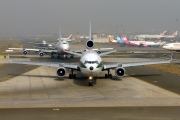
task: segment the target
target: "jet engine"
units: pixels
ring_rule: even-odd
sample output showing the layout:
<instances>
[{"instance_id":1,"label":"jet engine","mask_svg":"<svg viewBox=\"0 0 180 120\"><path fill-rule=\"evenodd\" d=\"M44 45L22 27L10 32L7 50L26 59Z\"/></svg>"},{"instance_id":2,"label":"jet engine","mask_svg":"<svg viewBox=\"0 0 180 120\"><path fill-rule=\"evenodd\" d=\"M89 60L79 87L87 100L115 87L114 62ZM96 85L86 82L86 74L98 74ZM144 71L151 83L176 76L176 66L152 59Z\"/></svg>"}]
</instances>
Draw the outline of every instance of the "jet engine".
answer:
<instances>
[{"instance_id":1,"label":"jet engine","mask_svg":"<svg viewBox=\"0 0 180 120\"><path fill-rule=\"evenodd\" d=\"M52 44L48 44L48 48L52 49L51 48L53 47Z\"/></svg>"},{"instance_id":2,"label":"jet engine","mask_svg":"<svg viewBox=\"0 0 180 120\"><path fill-rule=\"evenodd\" d=\"M86 47L89 49L94 47L94 42L92 40L88 40L86 43Z\"/></svg>"},{"instance_id":3,"label":"jet engine","mask_svg":"<svg viewBox=\"0 0 180 120\"><path fill-rule=\"evenodd\" d=\"M59 77L63 77L66 73L66 69L63 67L59 67L57 70L57 74Z\"/></svg>"},{"instance_id":4,"label":"jet engine","mask_svg":"<svg viewBox=\"0 0 180 120\"><path fill-rule=\"evenodd\" d=\"M121 67L118 67L115 69L115 73L117 77L123 77L125 73L125 69Z\"/></svg>"},{"instance_id":5,"label":"jet engine","mask_svg":"<svg viewBox=\"0 0 180 120\"><path fill-rule=\"evenodd\" d=\"M101 54L101 51L99 50L96 52L99 54Z\"/></svg>"},{"instance_id":6,"label":"jet engine","mask_svg":"<svg viewBox=\"0 0 180 120\"><path fill-rule=\"evenodd\" d=\"M39 52L39 56L42 56L40 57L44 56L44 53L43 52Z\"/></svg>"},{"instance_id":7,"label":"jet engine","mask_svg":"<svg viewBox=\"0 0 180 120\"><path fill-rule=\"evenodd\" d=\"M29 52L25 50L24 49L22 53L25 55L29 54L27 53Z\"/></svg>"}]
</instances>

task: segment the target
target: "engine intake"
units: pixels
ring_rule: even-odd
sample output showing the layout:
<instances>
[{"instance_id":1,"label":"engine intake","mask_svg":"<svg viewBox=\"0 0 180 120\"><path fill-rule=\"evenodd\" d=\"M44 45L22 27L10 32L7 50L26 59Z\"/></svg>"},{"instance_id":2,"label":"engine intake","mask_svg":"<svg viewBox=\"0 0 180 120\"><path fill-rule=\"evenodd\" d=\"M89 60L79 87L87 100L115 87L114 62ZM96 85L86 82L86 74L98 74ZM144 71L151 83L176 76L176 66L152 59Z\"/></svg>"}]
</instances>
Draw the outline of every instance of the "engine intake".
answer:
<instances>
[{"instance_id":1,"label":"engine intake","mask_svg":"<svg viewBox=\"0 0 180 120\"><path fill-rule=\"evenodd\" d=\"M39 52L39 54L41 57L45 55L44 54L43 52Z\"/></svg>"},{"instance_id":2,"label":"engine intake","mask_svg":"<svg viewBox=\"0 0 180 120\"><path fill-rule=\"evenodd\" d=\"M29 54L28 53L28 51L24 50L22 53L25 55Z\"/></svg>"},{"instance_id":3,"label":"engine intake","mask_svg":"<svg viewBox=\"0 0 180 120\"><path fill-rule=\"evenodd\" d=\"M99 54L101 54L101 51L99 50L96 52Z\"/></svg>"},{"instance_id":4,"label":"engine intake","mask_svg":"<svg viewBox=\"0 0 180 120\"><path fill-rule=\"evenodd\" d=\"M88 40L86 43L86 47L89 49L94 47L94 42L92 40Z\"/></svg>"},{"instance_id":5,"label":"engine intake","mask_svg":"<svg viewBox=\"0 0 180 120\"><path fill-rule=\"evenodd\" d=\"M57 75L60 77L64 77L66 73L66 69L63 67L61 67L57 69Z\"/></svg>"},{"instance_id":6,"label":"engine intake","mask_svg":"<svg viewBox=\"0 0 180 120\"><path fill-rule=\"evenodd\" d=\"M117 77L123 77L125 73L125 69L121 67L117 67L119 68L116 68L115 73Z\"/></svg>"}]
</instances>

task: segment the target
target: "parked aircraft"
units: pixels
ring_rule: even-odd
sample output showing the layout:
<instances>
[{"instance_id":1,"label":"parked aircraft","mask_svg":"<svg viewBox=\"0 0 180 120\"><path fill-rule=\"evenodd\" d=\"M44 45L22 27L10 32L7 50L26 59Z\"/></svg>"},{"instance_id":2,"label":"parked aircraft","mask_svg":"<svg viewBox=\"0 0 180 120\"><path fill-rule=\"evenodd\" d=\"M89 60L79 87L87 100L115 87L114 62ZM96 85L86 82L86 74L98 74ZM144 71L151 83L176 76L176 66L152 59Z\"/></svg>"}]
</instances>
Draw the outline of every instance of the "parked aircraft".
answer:
<instances>
[{"instance_id":1,"label":"parked aircraft","mask_svg":"<svg viewBox=\"0 0 180 120\"><path fill-rule=\"evenodd\" d=\"M35 62L31 61L27 62L23 61L15 61L9 60L10 63L21 64L38 65L56 67L57 69L57 71L56 72L59 77L64 77L66 73L66 69L70 69L71 71L70 75L69 73L69 78L73 78L76 79L76 73L75 75L73 71L79 71L88 77L90 81L89 82L89 86L94 86L93 77L97 77L102 71L107 71L107 74L105 74L105 78L112 78L112 74L110 72L111 69L114 69L117 77L123 77L125 73L125 67L137 66L144 65L157 64L166 63L170 63L172 59L172 55L170 60L161 60L153 61L135 62L122 62L116 63L104 64L102 61L101 56L109 54L115 52L116 50L111 51L103 53L97 54L97 52L93 51L92 48L94 47L94 43L93 40L89 39L86 43L87 50L84 52L82 54L70 51L66 51L66 52L71 54L80 56L81 57L79 63L79 64L60 63L42 62ZM90 39L91 37L91 27L90 28ZM91 22L90 25L91 26Z\"/></svg>"},{"instance_id":2,"label":"parked aircraft","mask_svg":"<svg viewBox=\"0 0 180 120\"><path fill-rule=\"evenodd\" d=\"M175 38L177 36L178 32L177 30L173 35L168 35L166 34L167 32L168 31L164 31L164 32L158 35L138 35L134 36L134 39L162 39L160 40L167 38Z\"/></svg>"},{"instance_id":3,"label":"parked aircraft","mask_svg":"<svg viewBox=\"0 0 180 120\"><path fill-rule=\"evenodd\" d=\"M70 34L69 37L65 38L61 38L61 40L67 41L69 41L67 42L72 41L72 34ZM59 39L58 38L58 40L59 40Z\"/></svg>"},{"instance_id":4,"label":"parked aircraft","mask_svg":"<svg viewBox=\"0 0 180 120\"><path fill-rule=\"evenodd\" d=\"M162 41L157 42L151 41L129 41L126 36L122 36L122 40L124 40L126 44L128 44L134 46L139 46L148 47L146 46L152 47L156 47L161 46L165 44L165 42L160 42Z\"/></svg>"},{"instance_id":5,"label":"parked aircraft","mask_svg":"<svg viewBox=\"0 0 180 120\"><path fill-rule=\"evenodd\" d=\"M57 54L58 55L57 58L60 58L61 55L63 55L64 59L67 58L67 53L64 51L70 50L70 48L69 43L65 40L61 39L61 33L59 33L59 39L58 39L59 41L55 43L52 43L52 45L54 49L41 49L25 48L9 48L7 49L14 50L22 50L22 53L25 55L27 55L29 51L32 51L39 52L39 56L42 56L40 57L44 56L44 53L49 53L51 54L51 58L54 58L54 54ZM71 57L74 57L72 54Z\"/></svg>"},{"instance_id":6,"label":"parked aircraft","mask_svg":"<svg viewBox=\"0 0 180 120\"><path fill-rule=\"evenodd\" d=\"M167 44L166 44L162 47L165 49L172 51L180 52L180 43L169 43Z\"/></svg>"}]
</instances>

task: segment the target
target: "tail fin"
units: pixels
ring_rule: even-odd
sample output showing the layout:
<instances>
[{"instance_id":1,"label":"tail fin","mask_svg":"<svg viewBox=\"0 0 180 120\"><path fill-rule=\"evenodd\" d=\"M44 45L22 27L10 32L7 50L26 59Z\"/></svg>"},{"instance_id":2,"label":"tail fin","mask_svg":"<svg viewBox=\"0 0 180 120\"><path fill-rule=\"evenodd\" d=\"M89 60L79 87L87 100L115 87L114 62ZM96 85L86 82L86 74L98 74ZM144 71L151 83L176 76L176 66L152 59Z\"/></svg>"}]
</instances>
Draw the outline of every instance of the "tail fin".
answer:
<instances>
[{"instance_id":1,"label":"tail fin","mask_svg":"<svg viewBox=\"0 0 180 120\"><path fill-rule=\"evenodd\" d=\"M70 36L69 35L68 39L71 39L72 35L71 33Z\"/></svg>"},{"instance_id":2,"label":"tail fin","mask_svg":"<svg viewBox=\"0 0 180 120\"><path fill-rule=\"evenodd\" d=\"M114 37L110 35L108 36L109 38L109 42L111 42L115 39L112 38Z\"/></svg>"},{"instance_id":3,"label":"tail fin","mask_svg":"<svg viewBox=\"0 0 180 120\"><path fill-rule=\"evenodd\" d=\"M121 40L128 41L127 37L125 36L120 37L123 39Z\"/></svg>"},{"instance_id":4,"label":"tail fin","mask_svg":"<svg viewBox=\"0 0 180 120\"><path fill-rule=\"evenodd\" d=\"M162 31L164 32L160 33L160 35L167 35L168 31Z\"/></svg>"},{"instance_id":5,"label":"tail fin","mask_svg":"<svg viewBox=\"0 0 180 120\"><path fill-rule=\"evenodd\" d=\"M176 37L178 33L178 31L177 31L172 35Z\"/></svg>"},{"instance_id":6,"label":"tail fin","mask_svg":"<svg viewBox=\"0 0 180 120\"><path fill-rule=\"evenodd\" d=\"M119 40L121 40L121 38L117 35L116 34L116 39Z\"/></svg>"},{"instance_id":7,"label":"tail fin","mask_svg":"<svg viewBox=\"0 0 180 120\"><path fill-rule=\"evenodd\" d=\"M89 21L89 40L92 40L92 36L91 27L91 21Z\"/></svg>"}]
</instances>

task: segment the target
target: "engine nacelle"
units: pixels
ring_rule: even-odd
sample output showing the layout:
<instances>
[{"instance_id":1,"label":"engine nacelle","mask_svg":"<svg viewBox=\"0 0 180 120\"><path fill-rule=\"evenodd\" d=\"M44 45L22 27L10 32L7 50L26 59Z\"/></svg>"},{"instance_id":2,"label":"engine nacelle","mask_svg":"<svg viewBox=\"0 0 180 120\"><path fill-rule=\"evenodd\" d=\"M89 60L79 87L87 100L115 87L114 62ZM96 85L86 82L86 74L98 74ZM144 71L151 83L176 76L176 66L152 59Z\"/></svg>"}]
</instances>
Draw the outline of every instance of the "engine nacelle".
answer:
<instances>
[{"instance_id":1,"label":"engine nacelle","mask_svg":"<svg viewBox=\"0 0 180 120\"><path fill-rule=\"evenodd\" d=\"M39 52L39 56L42 56L40 57L44 56L44 53L43 52Z\"/></svg>"},{"instance_id":2,"label":"engine nacelle","mask_svg":"<svg viewBox=\"0 0 180 120\"><path fill-rule=\"evenodd\" d=\"M29 52L25 50L24 49L22 53L25 55L29 54L27 53Z\"/></svg>"},{"instance_id":3,"label":"engine nacelle","mask_svg":"<svg viewBox=\"0 0 180 120\"><path fill-rule=\"evenodd\" d=\"M125 73L125 69L121 67L117 67L115 71L115 75L118 77L123 77Z\"/></svg>"},{"instance_id":4,"label":"engine nacelle","mask_svg":"<svg viewBox=\"0 0 180 120\"><path fill-rule=\"evenodd\" d=\"M88 40L86 43L86 47L89 49L94 47L94 42L92 40Z\"/></svg>"},{"instance_id":5,"label":"engine nacelle","mask_svg":"<svg viewBox=\"0 0 180 120\"><path fill-rule=\"evenodd\" d=\"M66 73L66 69L63 67L59 67L57 70L57 75L60 77L64 77Z\"/></svg>"},{"instance_id":6,"label":"engine nacelle","mask_svg":"<svg viewBox=\"0 0 180 120\"><path fill-rule=\"evenodd\" d=\"M101 51L99 50L96 52L99 54L101 54Z\"/></svg>"},{"instance_id":7,"label":"engine nacelle","mask_svg":"<svg viewBox=\"0 0 180 120\"><path fill-rule=\"evenodd\" d=\"M48 48L52 48L53 47L52 44L48 44Z\"/></svg>"}]
</instances>

